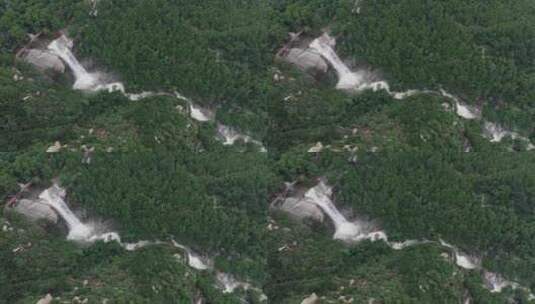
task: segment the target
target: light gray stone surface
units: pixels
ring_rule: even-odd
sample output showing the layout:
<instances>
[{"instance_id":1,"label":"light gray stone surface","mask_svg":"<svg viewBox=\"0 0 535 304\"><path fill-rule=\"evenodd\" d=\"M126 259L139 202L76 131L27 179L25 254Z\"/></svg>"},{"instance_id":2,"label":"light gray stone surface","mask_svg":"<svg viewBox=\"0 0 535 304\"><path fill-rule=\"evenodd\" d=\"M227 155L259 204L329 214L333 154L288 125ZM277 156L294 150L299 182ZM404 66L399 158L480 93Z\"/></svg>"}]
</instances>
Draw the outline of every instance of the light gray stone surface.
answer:
<instances>
[{"instance_id":1,"label":"light gray stone surface","mask_svg":"<svg viewBox=\"0 0 535 304\"><path fill-rule=\"evenodd\" d=\"M49 52L37 49L30 49L25 51L21 58L24 61L29 63L33 65L38 69L43 71L48 70L52 70L58 73L65 73L65 66L59 57Z\"/></svg>"},{"instance_id":2,"label":"light gray stone surface","mask_svg":"<svg viewBox=\"0 0 535 304\"><path fill-rule=\"evenodd\" d=\"M5 207L10 211L20 214L32 221L43 219L52 223L58 223L58 216L56 212L50 207L39 200L20 199L13 207Z\"/></svg>"},{"instance_id":3,"label":"light gray stone surface","mask_svg":"<svg viewBox=\"0 0 535 304\"><path fill-rule=\"evenodd\" d=\"M299 199L291 197L284 200L280 207L280 210L286 212L291 215L299 219L303 219L308 218L319 221L319 222L323 222L324 218L324 214L319 207L312 203L304 199Z\"/></svg>"},{"instance_id":4,"label":"light gray stone surface","mask_svg":"<svg viewBox=\"0 0 535 304\"><path fill-rule=\"evenodd\" d=\"M283 59L288 62L295 65L301 69L305 71L313 71L317 72L326 73L329 67L327 63L320 54L310 49L291 48Z\"/></svg>"}]
</instances>

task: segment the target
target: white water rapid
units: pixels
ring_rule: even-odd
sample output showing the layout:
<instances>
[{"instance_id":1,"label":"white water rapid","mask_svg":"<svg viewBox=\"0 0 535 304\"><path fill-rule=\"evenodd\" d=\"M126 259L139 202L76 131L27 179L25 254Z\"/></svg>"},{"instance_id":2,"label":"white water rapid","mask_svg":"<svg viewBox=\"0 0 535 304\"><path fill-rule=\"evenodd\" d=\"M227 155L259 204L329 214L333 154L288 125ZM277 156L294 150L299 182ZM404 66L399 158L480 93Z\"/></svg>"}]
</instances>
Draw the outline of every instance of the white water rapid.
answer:
<instances>
[{"instance_id":1,"label":"white water rapid","mask_svg":"<svg viewBox=\"0 0 535 304\"><path fill-rule=\"evenodd\" d=\"M250 284L245 282L241 282L235 279L231 274L220 272L216 273L216 278L218 282L221 286L223 291L223 293L230 293L234 292L237 288L241 288L245 290L252 288Z\"/></svg>"},{"instance_id":2,"label":"white water rapid","mask_svg":"<svg viewBox=\"0 0 535 304\"><path fill-rule=\"evenodd\" d=\"M48 45L48 49L61 58L69 67L74 75L76 80L74 85L74 89L81 89L79 90L89 89L95 87L98 83L98 79L93 75L87 72L87 71L80 63L76 58L71 51L73 44L72 40L71 40L64 35L62 35Z\"/></svg>"},{"instance_id":3,"label":"white water rapid","mask_svg":"<svg viewBox=\"0 0 535 304\"><path fill-rule=\"evenodd\" d=\"M267 152L267 150L261 142L250 137L250 136L242 134L237 131L233 128L222 124L218 124L217 131L220 138L222 139L223 145L234 145L238 141L242 141L246 143L252 143L260 147L260 152Z\"/></svg>"},{"instance_id":4,"label":"white water rapid","mask_svg":"<svg viewBox=\"0 0 535 304\"><path fill-rule=\"evenodd\" d=\"M337 54L334 49L336 42L335 38L330 36L328 33L324 33L323 35L313 40L309 45L309 47L319 53L335 70L339 79L336 88L342 90L358 92L371 89L373 91L377 91L384 90L395 99L400 100L422 93L427 93L430 91L422 90L408 90L404 92L392 92L388 83L383 80L376 81L372 80L374 77L370 72L363 70L352 71L340 58Z\"/></svg>"},{"instance_id":5,"label":"white water rapid","mask_svg":"<svg viewBox=\"0 0 535 304\"><path fill-rule=\"evenodd\" d=\"M509 287L514 290L519 289L524 291L528 293L528 300L530 301L535 300L535 294L532 293L530 289L523 286L516 282L507 280L499 274L491 272L485 270L483 273L483 279L486 285L485 287L491 291L489 292L495 293L499 293L503 291L503 289Z\"/></svg>"},{"instance_id":6,"label":"white water rapid","mask_svg":"<svg viewBox=\"0 0 535 304\"><path fill-rule=\"evenodd\" d=\"M83 223L71 210L65 202L66 191L57 184L53 184L51 187L43 191L39 196L43 203L52 207L66 222L69 230L67 239L82 243L92 243L97 241L112 242L116 242L127 251L134 251L148 246L161 245L170 245L179 249L187 255L187 264L192 268L201 271L213 270L213 260L203 257L186 246L180 244L173 239L169 242L144 240L133 243L123 243L118 233L114 232L96 233L96 227ZM233 293L237 288L257 290L260 294L261 302L267 299L261 290L253 287L249 283L237 281L231 274L220 272L216 272L216 278L223 293Z\"/></svg>"},{"instance_id":7,"label":"white water rapid","mask_svg":"<svg viewBox=\"0 0 535 304\"><path fill-rule=\"evenodd\" d=\"M262 290L254 286L247 282L238 281L233 275L227 273L221 272L217 272L216 276L216 280L218 284L217 288L220 288L225 294L232 293L237 289L242 289L246 291L248 290L252 290L256 291L259 295L258 301L263 302L269 301L267 297ZM243 301L247 304L248 302Z\"/></svg>"},{"instance_id":8,"label":"white water rapid","mask_svg":"<svg viewBox=\"0 0 535 304\"><path fill-rule=\"evenodd\" d=\"M77 241L87 241L92 236L93 230L90 226L83 224L77 217L70 209L67 205L64 200L65 194L65 190L56 184L53 185L53 186L43 191L39 196L42 200L56 211L65 221L68 227L69 231L67 239Z\"/></svg>"},{"instance_id":9,"label":"white water rapid","mask_svg":"<svg viewBox=\"0 0 535 304\"><path fill-rule=\"evenodd\" d=\"M472 119L476 119L480 118L480 114L473 108L462 102L455 96L449 93L443 89L439 89L440 95L441 95L451 100L455 103L456 113L459 116L465 119L471 120Z\"/></svg>"},{"instance_id":10,"label":"white water rapid","mask_svg":"<svg viewBox=\"0 0 535 304\"><path fill-rule=\"evenodd\" d=\"M384 90L390 94L394 99L401 100L419 94L426 93L439 94L450 99L455 102L457 115L467 119L474 119L478 118L478 114L471 108L452 95L443 90L439 92L424 90L410 90L403 92L391 92L389 85L386 81L370 81L369 78L371 78L366 71L360 71L352 72L349 68L339 57L333 48L336 44L335 38L331 37L328 33L324 33L323 35L317 38L310 43L309 47L319 53L335 70L339 79L336 89L349 90L358 92L369 89L375 91Z\"/></svg>"},{"instance_id":11,"label":"white water rapid","mask_svg":"<svg viewBox=\"0 0 535 304\"><path fill-rule=\"evenodd\" d=\"M208 111L196 105L191 102L189 102L190 112L190 116L194 119L200 122L204 122L211 121L212 119L211 115L208 114Z\"/></svg>"},{"instance_id":12,"label":"white water rapid","mask_svg":"<svg viewBox=\"0 0 535 304\"><path fill-rule=\"evenodd\" d=\"M362 221L356 221L352 222L348 221L336 207L331 199L332 193L332 187L328 186L324 181L320 181L315 187L309 189L304 196L305 200L320 207L323 212L331 219L335 227L335 232L333 238L339 240L349 243L355 243L364 240L369 240L373 242L378 241L383 241L391 248L395 250L401 250L405 248L430 242L426 240L408 240L401 242L390 242L387 235L384 231L374 229L373 226L366 222Z\"/></svg>"},{"instance_id":13,"label":"white water rapid","mask_svg":"<svg viewBox=\"0 0 535 304\"><path fill-rule=\"evenodd\" d=\"M204 258L199 255L189 248L176 242L175 240L171 240L171 244L175 247L180 249L186 252L188 256L188 265L193 268L199 270L208 270L213 268L213 261L207 258Z\"/></svg>"},{"instance_id":14,"label":"white water rapid","mask_svg":"<svg viewBox=\"0 0 535 304\"><path fill-rule=\"evenodd\" d=\"M424 91L416 90L409 90L405 92L397 92L391 93L392 97L397 100L402 100L409 97L419 94L424 93Z\"/></svg>"},{"instance_id":15,"label":"white water rapid","mask_svg":"<svg viewBox=\"0 0 535 304\"><path fill-rule=\"evenodd\" d=\"M332 192L332 188L322 181L320 181L316 186L308 190L305 194L305 199L315 204L322 209L325 214L331 219L335 227L335 233L333 238L347 242L356 242L367 239L374 241L381 240L387 241L387 235L382 231L376 231L370 232L365 223L357 221L353 222L348 221L339 211L333 203L331 199Z\"/></svg>"},{"instance_id":16,"label":"white water rapid","mask_svg":"<svg viewBox=\"0 0 535 304\"><path fill-rule=\"evenodd\" d=\"M95 92L105 90L103 91L113 92L117 91L122 93L131 100L138 100L142 98L154 95L156 93L148 92L144 92L140 94L126 94L124 86L121 82L107 82L102 79L102 75L99 73L89 73L77 59L72 52L73 43L71 39L64 35L62 35L50 43L47 48L54 54L60 57L69 67L75 78L75 82L72 89L78 90Z\"/></svg>"},{"instance_id":17,"label":"white water rapid","mask_svg":"<svg viewBox=\"0 0 535 304\"><path fill-rule=\"evenodd\" d=\"M126 93L124 85L120 82L113 82L109 83L102 80L100 73L89 73L76 58L72 52L73 42L67 36L63 35L54 40L48 45L48 49L53 53L61 58L70 68L76 80L72 89L94 92L100 91L119 92L132 101L138 101L142 99L154 96L167 95L171 94L159 92L146 91L139 93ZM222 124L218 124L217 131L219 139L222 139L223 145L232 145L241 140L246 143L252 143L259 146L261 152L268 152L261 142L254 139L247 135L241 134L233 128ZM214 113L195 104L189 99L178 92L174 92L176 98L186 101L189 107L190 117L200 122L204 122L213 121L215 117Z\"/></svg>"},{"instance_id":18,"label":"white water rapid","mask_svg":"<svg viewBox=\"0 0 535 304\"><path fill-rule=\"evenodd\" d=\"M331 37L325 32L323 35L317 38L310 43L309 47L317 52L328 61L330 65L334 68L338 76L338 82L336 87L339 89L346 90L362 91L368 89L376 91L383 89L389 91L389 87L387 83L383 81L372 82L367 80L367 73L363 71L353 72L342 61L333 49L336 43L335 39Z\"/></svg>"},{"instance_id":19,"label":"white water rapid","mask_svg":"<svg viewBox=\"0 0 535 304\"><path fill-rule=\"evenodd\" d=\"M317 52L333 67L337 74L339 80L336 87L338 89L359 92L370 89L374 91L384 90L395 99L400 100L419 94L439 94L451 100L454 104L456 114L460 117L470 120L481 119L481 114L479 110L462 102L460 99L442 89L438 91L422 90L409 90L405 92L391 92L388 83L384 81L371 81L373 77L369 75L369 72L362 70L354 72L341 60L335 51L336 40L327 33L313 40L308 46ZM510 137L515 140L526 142L527 146L527 150L535 150L535 145L528 138L524 137L513 131L508 130L492 122L483 121L484 129L484 135L489 138L491 142L499 142L506 137Z\"/></svg>"},{"instance_id":20,"label":"white water rapid","mask_svg":"<svg viewBox=\"0 0 535 304\"><path fill-rule=\"evenodd\" d=\"M448 243L441 239L439 239L439 243L443 246L453 251L455 256L455 263L460 267L467 270L480 269L481 267L481 261L479 258L470 256L462 252L456 247Z\"/></svg>"},{"instance_id":21,"label":"white water rapid","mask_svg":"<svg viewBox=\"0 0 535 304\"><path fill-rule=\"evenodd\" d=\"M527 150L535 150L535 145L527 138L522 136L515 132L508 130L497 124L490 122L486 121L484 124L484 129L485 135L489 138L491 142L501 142L505 137L510 137L514 140L519 140L525 142L527 145Z\"/></svg>"},{"instance_id":22,"label":"white water rapid","mask_svg":"<svg viewBox=\"0 0 535 304\"><path fill-rule=\"evenodd\" d=\"M386 233L382 231L367 232L369 225L363 222L351 222L346 219L335 206L331 199L332 193L332 187L328 186L324 181L320 181L315 187L309 189L305 194L305 199L309 202L317 205L333 222L336 230L333 238L349 243L353 243L365 240L377 241L382 240L391 248L395 250L401 250L408 247L435 242L424 240L408 240L401 242L389 242ZM516 282L506 280L499 274L490 272L482 268L480 258L464 253L456 247L439 238L439 244L453 252L455 264L459 267L468 270L476 270L481 271L486 285L484 286L492 292L501 292L504 288L509 287L513 289L521 289L529 293L529 299L535 299L535 295L531 293L530 289L522 286Z\"/></svg>"}]
</instances>

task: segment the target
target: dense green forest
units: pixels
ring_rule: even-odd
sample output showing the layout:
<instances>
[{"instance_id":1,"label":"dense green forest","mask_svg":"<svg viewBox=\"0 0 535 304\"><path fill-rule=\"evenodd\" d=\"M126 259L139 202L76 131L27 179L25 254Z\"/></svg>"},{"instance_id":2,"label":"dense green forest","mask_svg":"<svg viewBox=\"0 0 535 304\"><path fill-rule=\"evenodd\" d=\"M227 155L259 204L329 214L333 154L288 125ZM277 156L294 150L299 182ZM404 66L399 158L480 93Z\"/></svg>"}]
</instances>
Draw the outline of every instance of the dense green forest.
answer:
<instances>
[{"instance_id":1,"label":"dense green forest","mask_svg":"<svg viewBox=\"0 0 535 304\"><path fill-rule=\"evenodd\" d=\"M0 3L0 200L5 203L0 216L0 303L35 303L49 293L56 303L300 303L315 292L320 303L531 303L535 292L535 156L528 143L535 140L535 4L529 0L508 1L414 0L234 0L178 1L112 0L92 1L7 0ZM335 226L325 211L323 221L297 217L272 203L286 198L295 186L300 191L314 186L323 177L333 188L333 202L348 221L367 220L388 234L389 241L426 240L430 242L396 251L385 241L343 242L332 238ZM424 92L399 100L385 90L352 92L335 89L339 77L332 66L325 72L304 71L283 57L288 48L303 48L326 30L336 39L335 51L351 70L369 70L375 78L387 81L394 92L416 89ZM86 69L122 83L130 93L149 91L161 93L134 101L121 92L89 92L72 89L76 76L68 66L64 73L40 69L20 58L29 48L42 50L62 33L73 39L72 53ZM65 239L70 229L64 218L55 224L42 219L35 221L10 210L24 198L34 198L55 180L66 189L66 203L81 221L119 234L122 242L79 243ZM452 250L439 245L443 239L482 261L479 268L470 270L457 267ZM233 145L223 144L218 129L225 124L257 140L267 149L263 152L253 143L237 140ZM174 240L213 262L211 269L200 270L188 264L186 251L168 245ZM478 119L465 119L455 113L456 101L438 93L442 88L482 113ZM487 270L518 284L493 293L483 277ZM498 142L489 141L485 122L493 122L513 132ZM201 123L192 114L191 103L213 111L216 118ZM227 291L219 276L224 273L248 284ZM145 240L162 243L128 251L125 244ZM20 188L30 182L30 192Z\"/></svg>"}]
</instances>

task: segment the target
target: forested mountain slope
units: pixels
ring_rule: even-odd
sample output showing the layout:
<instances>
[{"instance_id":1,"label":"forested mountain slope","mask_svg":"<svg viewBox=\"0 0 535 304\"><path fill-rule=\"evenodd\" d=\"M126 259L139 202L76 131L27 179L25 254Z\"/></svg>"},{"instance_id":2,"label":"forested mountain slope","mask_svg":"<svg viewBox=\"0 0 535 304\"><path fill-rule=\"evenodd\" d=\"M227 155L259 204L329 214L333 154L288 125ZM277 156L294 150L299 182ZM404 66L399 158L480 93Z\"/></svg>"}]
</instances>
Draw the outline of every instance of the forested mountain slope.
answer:
<instances>
[{"instance_id":1,"label":"forested mountain slope","mask_svg":"<svg viewBox=\"0 0 535 304\"><path fill-rule=\"evenodd\" d=\"M208 0L204 1L86 0L73 1L9 0L0 2L0 198L4 204L0 218L0 303L127 303L527 303L535 301L535 122L535 5L532 1L390 0Z\"/></svg>"}]
</instances>

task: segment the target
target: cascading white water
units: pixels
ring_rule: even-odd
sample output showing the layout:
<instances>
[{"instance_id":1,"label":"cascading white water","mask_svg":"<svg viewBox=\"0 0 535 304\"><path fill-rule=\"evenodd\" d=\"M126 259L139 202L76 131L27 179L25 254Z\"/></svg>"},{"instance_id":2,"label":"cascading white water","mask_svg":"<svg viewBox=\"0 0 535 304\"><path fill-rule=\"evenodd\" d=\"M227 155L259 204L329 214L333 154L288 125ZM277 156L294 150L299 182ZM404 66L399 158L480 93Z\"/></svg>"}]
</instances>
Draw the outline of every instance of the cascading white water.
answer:
<instances>
[{"instance_id":1,"label":"cascading white water","mask_svg":"<svg viewBox=\"0 0 535 304\"><path fill-rule=\"evenodd\" d=\"M99 73L89 73L80 63L76 58L71 51L72 45L72 41L64 35L51 42L48 47L51 51L62 59L71 69L76 79L73 89L92 91L99 91L104 90L110 92L120 92L129 99L133 101L137 101L149 97L167 94L147 91L136 94L132 93L126 93L123 83L118 82L108 83L100 80ZM232 128L221 124L218 124L218 135L223 139L223 145L233 145L237 140L242 140L247 143L253 143L259 146L261 152L268 152L262 143L238 132ZM176 91L175 96L179 99L186 100L189 104L190 112L190 116L194 119L201 122L205 122L213 120L213 113L196 105L187 98Z\"/></svg>"},{"instance_id":2,"label":"cascading white water","mask_svg":"<svg viewBox=\"0 0 535 304\"><path fill-rule=\"evenodd\" d=\"M222 124L218 124L217 129L218 134L223 141L223 145L233 145L240 140L246 143L252 143L260 147L260 152L267 152L267 150L261 142L250 137L250 136L242 134L237 131L233 128Z\"/></svg>"},{"instance_id":3,"label":"cascading white water","mask_svg":"<svg viewBox=\"0 0 535 304\"><path fill-rule=\"evenodd\" d=\"M212 268L211 264L214 263L210 260L206 258L207 262L203 261L203 260L200 255L199 255L189 248L176 242L175 240L171 240L171 244L175 247L180 249L186 252L188 256L188 265L193 268L199 270L208 270Z\"/></svg>"},{"instance_id":4,"label":"cascading white water","mask_svg":"<svg viewBox=\"0 0 535 304\"><path fill-rule=\"evenodd\" d=\"M485 135L489 138L491 142L501 142L505 137L510 137L514 140L519 140L525 142L527 145L527 151L535 150L535 145L531 142L529 138L524 137L520 135L516 132L510 131L495 123L490 122L486 121L484 124Z\"/></svg>"},{"instance_id":5,"label":"cascading white water","mask_svg":"<svg viewBox=\"0 0 535 304\"><path fill-rule=\"evenodd\" d=\"M311 42L310 47L320 53L331 65L335 70L339 78L339 81L336 88L343 89L353 89L359 87L364 81L363 76L352 72L341 60L331 46L334 44L334 40L326 33Z\"/></svg>"},{"instance_id":6,"label":"cascading white water","mask_svg":"<svg viewBox=\"0 0 535 304\"><path fill-rule=\"evenodd\" d=\"M223 141L223 145L232 145L237 141L241 139L245 142L247 142L246 140L250 138L244 137L237 132L232 128L222 124L219 124L217 130L219 135L222 137Z\"/></svg>"},{"instance_id":7,"label":"cascading white water","mask_svg":"<svg viewBox=\"0 0 535 304\"><path fill-rule=\"evenodd\" d=\"M204 263L200 257L201 256L199 256L191 251L188 251L188 262L189 266L198 270L205 270L210 269L210 266Z\"/></svg>"},{"instance_id":8,"label":"cascading white water","mask_svg":"<svg viewBox=\"0 0 535 304\"><path fill-rule=\"evenodd\" d=\"M425 91L415 90L407 90L409 91L401 92L394 92L391 94L394 99L401 100L424 92Z\"/></svg>"},{"instance_id":9,"label":"cascading white water","mask_svg":"<svg viewBox=\"0 0 535 304\"><path fill-rule=\"evenodd\" d=\"M353 72L349 68L339 57L333 48L336 43L334 38L329 36L326 32L323 35L317 38L310 43L309 47L317 52L329 62L329 63L335 70L339 79L336 87L337 89L357 91L357 92L369 89L375 91L384 90L394 98L400 100L424 92L419 90L409 90L405 92L391 92L389 85L386 81L368 81L368 72L362 71Z\"/></svg>"},{"instance_id":10,"label":"cascading white water","mask_svg":"<svg viewBox=\"0 0 535 304\"><path fill-rule=\"evenodd\" d=\"M309 46L325 58L336 71L339 78L337 89L361 91L367 89L372 89L373 91L384 90L386 91L395 99L401 100L414 95L422 93L437 93L432 91L410 90L403 92L391 92L388 82L383 81L369 82L366 78L366 72L353 72L343 62L336 53L333 48L336 40L326 33L312 41ZM454 101L456 105L457 114L462 117L468 119L473 119L478 118L478 114L468 106L459 101L459 99L452 95L441 89L440 94Z\"/></svg>"},{"instance_id":11,"label":"cascading white water","mask_svg":"<svg viewBox=\"0 0 535 304\"><path fill-rule=\"evenodd\" d=\"M470 256L462 252L456 247L448 243L441 239L439 239L439 243L443 246L450 249L454 252L455 258L455 263L460 267L469 270L478 269L481 267L480 264L480 259L473 257Z\"/></svg>"},{"instance_id":12,"label":"cascading white water","mask_svg":"<svg viewBox=\"0 0 535 304\"><path fill-rule=\"evenodd\" d=\"M133 251L151 245L164 244L160 241L140 241L136 243L122 243L120 236L116 232L96 233L93 226L82 223L76 215L71 210L64 201L65 194L65 190L55 183L54 185L42 192L38 197L46 204L50 206L64 219L67 224L69 231L67 239L82 242L90 242L101 241L108 242L115 241L128 251ZM199 255L190 249L172 240L172 245L183 250L187 253L189 266L198 270L206 270L211 268L210 263L212 262L205 263Z\"/></svg>"},{"instance_id":13,"label":"cascading white water","mask_svg":"<svg viewBox=\"0 0 535 304\"><path fill-rule=\"evenodd\" d=\"M206 110L190 102L189 104L190 108L190 116L194 119L198 121L203 122L211 121L212 119L209 115L205 114Z\"/></svg>"},{"instance_id":14,"label":"cascading white water","mask_svg":"<svg viewBox=\"0 0 535 304\"><path fill-rule=\"evenodd\" d=\"M441 95L451 100L455 103L456 111L457 115L468 120L475 119L479 118L479 115L474 109L460 101L457 97L449 93L443 89L440 89L439 91Z\"/></svg>"},{"instance_id":15,"label":"cascading white water","mask_svg":"<svg viewBox=\"0 0 535 304\"><path fill-rule=\"evenodd\" d=\"M363 71L352 72L343 62L336 53L333 48L337 42L325 32L323 35L315 39L310 43L309 47L319 53L335 70L338 76L339 80L336 87L343 90L350 90L358 92L369 89L375 91L384 90L390 94L394 99L401 100L414 95L422 93L431 93L436 94L437 92L431 91L409 90L405 92L391 92L387 82L383 81L370 82L367 78L367 72ZM492 142L499 142L505 137L509 136L514 139L518 139L527 143L527 150L535 150L535 146L528 138L520 136L518 133L507 130L494 123L488 122L484 122L485 132ZM481 118L481 113L476 109L462 102L455 96L441 89L438 93L454 102L456 114L462 118L472 120Z\"/></svg>"},{"instance_id":16,"label":"cascading white water","mask_svg":"<svg viewBox=\"0 0 535 304\"><path fill-rule=\"evenodd\" d=\"M457 115L466 119L474 119L478 118L478 115L471 109L465 104L458 102L456 104L456 111Z\"/></svg>"},{"instance_id":17,"label":"cascading white water","mask_svg":"<svg viewBox=\"0 0 535 304\"><path fill-rule=\"evenodd\" d=\"M83 67L70 50L70 46L72 46L72 41L64 35L53 41L48 45L48 49L61 58L69 67L73 73L76 80L73 88L83 90L91 89L98 84L98 78L94 75L87 72L87 70Z\"/></svg>"},{"instance_id":18,"label":"cascading white water","mask_svg":"<svg viewBox=\"0 0 535 304\"><path fill-rule=\"evenodd\" d=\"M53 186L47 189L40 194L39 197L41 199L50 206L64 219L67 224L69 231L67 239L77 241L84 241L91 237L93 230L90 226L83 224L70 209L66 204L63 199L65 195L65 190L60 187L55 183Z\"/></svg>"},{"instance_id":19,"label":"cascading white water","mask_svg":"<svg viewBox=\"0 0 535 304\"><path fill-rule=\"evenodd\" d=\"M323 210L326 215L330 217L335 227L335 234L332 238L348 242L356 242L367 239L374 241L381 240L388 241L385 233L381 231L377 231L368 233L363 228L361 223L357 222L349 222L339 211L333 203L330 197L332 194L332 188L327 185L322 180L316 186L308 190L305 194L305 199L315 204Z\"/></svg>"},{"instance_id":20,"label":"cascading white water","mask_svg":"<svg viewBox=\"0 0 535 304\"><path fill-rule=\"evenodd\" d=\"M434 242L426 240L408 240L401 242L389 242L385 231L366 232L361 223L351 223L341 214L331 200L332 188L323 181L321 181L314 187L309 189L305 194L305 199L309 202L315 204L322 209L322 211L330 217L334 224L336 230L334 238L353 243L363 240L368 240L375 241L382 240L391 248L395 250L401 250L408 247ZM521 289L525 291L529 294L528 299L535 299L535 295L531 293L530 289L522 286L518 283L504 279L501 275L484 270L481 265L481 259L463 252L456 247L439 238L440 245L449 249L453 252L455 260L455 264L461 268L469 270L481 270L488 289L492 292L501 292L503 288L510 287L513 289Z\"/></svg>"},{"instance_id":21,"label":"cascading white water","mask_svg":"<svg viewBox=\"0 0 535 304\"><path fill-rule=\"evenodd\" d=\"M216 275L216 279L221 286L223 290L223 293L230 293L234 292L236 288L241 288L245 290L252 288L250 284L245 282L241 282L237 280L230 274L222 272L218 272Z\"/></svg>"},{"instance_id":22,"label":"cascading white water","mask_svg":"<svg viewBox=\"0 0 535 304\"><path fill-rule=\"evenodd\" d=\"M305 200L318 206L333 221L335 228L335 234L332 238L352 243L365 240L369 240L373 242L381 240L385 242L390 247L395 250L401 250L408 247L429 242L425 240L421 241L417 240L408 240L401 242L390 242L387 235L384 231L378 230L370 232L369 224L361 221L350 222L344 217L336 207L331 199L332 193L332 187L328 186L324 181L320 181L315 187L309 189L304 196Z\"/></svg>"},{"instance_id":23,"label":"cascading white water","mask_svg":"<svg viewBox=\"0 0 535 304\"><path fill-rule=\"evenodd\" d=\"M124 85L119 82L115 82L109 83L102 81L99 73L89 73L75 57L71 50L73 42L67 36L63 35L54 40L48 45L48 49L53 53L61 58L70 68L75 78L75 82L72 88L76 90L99 91L104 90L110 92L118 91L130 98L125 92ZM135 98L140 96L132 96Z\"/></svg>"},{"instance_id":24,"label":"cascading white water","mask_svg":"<svg viewBox=\"0 0 535 304\"><path fill-rule=\"evenodd\" d=\"M401 250L407 248L407 247L416 246L416 245L428 243L430 241L409 240L405 240L407 241L399 242L388 242L389 246L393 249L396 250Z\"/></svg>"},{"instance_id":25,"label":"cascading white water","mask_svg":"<svg viewBox=\"0 0 535 304\"><path fill-rule=\"evenodd\" d=\"M262 303L268 300L267 296L264 294L263 290L254 286L247 282L238 281L234 276L228 273L221 272L217 272L216 275L217 287L221 289L224 294L233 293L237 289L241 289L246 291L249 290L254 290L259 294L258 299ZM247 301L243 301L244 303Z\"/></svg>"},{"instance_id":26,"label":"cascading white water","mask_svg":"<svg viewBox=\"0 0 535 304\"><path fill-rule=\"evenodd\" d=\"M332 194L332 188L327 185L322 181L317 185L310 189L305 193L305 197L317 205L330 217L334 224L336 229L340 228L342 226L348 222L346 218L342 215L334 205L330 198Z\"/></svg>"},{"instance_id":27,"label":"cascading white water","mask_svg":"<svg viewBox=\"0 0 535 304\"><path fill-rule=\"evenodd\" d=\"M499 274L493 272L485 271L483 273L483 280L485 281L486 287L492 293L499 293L503 291L503 289L509 287L514 290L518 289L525 291L528 295L528 301L535 300L535 294L533 294L529 288L522 286L517 282L507 280Z\"/></svg>"},{"instance_id":28,"label":"cascading white water","mask_svg":"<svg viewBox=\"0 0 535 304\"><path fill-rule=\"evenodd\" d=\"M149 97L160 95L167 95L164 93L159 93L147 91L139 93L126 93L123 83L119 82L106 82L101 79L101 75L98 73L89 73L77 59L71 51L72 45L72 41L64 35L62 35L48 45L48 49L53 53L61 58L70 68L75 78L75 82L72 89L90 91L97 91L120 92L129 99L133 101L137 101Z\"/></svg>"},{"instance_id":29,"label":"cascading white water","mask_svg":"<svg viewBox=\"0 0 535 304\"><path fill-rule=\"evenodd\" d=\"M134 251L148 246L161 244L161 242L157 241L151 241L144 240L134 243L123 243L123 248L128 251Z\"/></svg>"},{"instance_id":30,"label":"cascading white water","mask_svg":"<svg viewBox=\"0 0 535 304\"><path fill-rule=\"evenodd\" d=\"M98 241L110 242L115 241L122 244L119 234L112 232L98 233L98 227L92 224L82 223L78 217L73 213L64 200L66 193L65 189L61 188L58 184L53 184L52 186L40 193L39 197L43 203L48 205L54 209L64 220L67 225L68 231L67 239L78 242L92 243Z\"/></svg>"},{"instance_id":31,"label":"cascading white water","mask_svg":"<svg viewBox=\"0 0 535 304\"><path fill-rule=\"evenodd\" d=\"M333 48L336 44L335 38L330 37L328 33L324 33L323 35L313 40L309 45L309 47L319 53L335 70L339 79L336 88L343 90L349 90L358 92L369 89L375 91L384 90L390 94L394 98L400 100L423 92L419 90L409 90L405 92L391 92L389 85L386 81L369 81L369 73L365 71L359 71L355 72L351 71L347 65L342 61Z\"/></svg>"}]
</instances>

